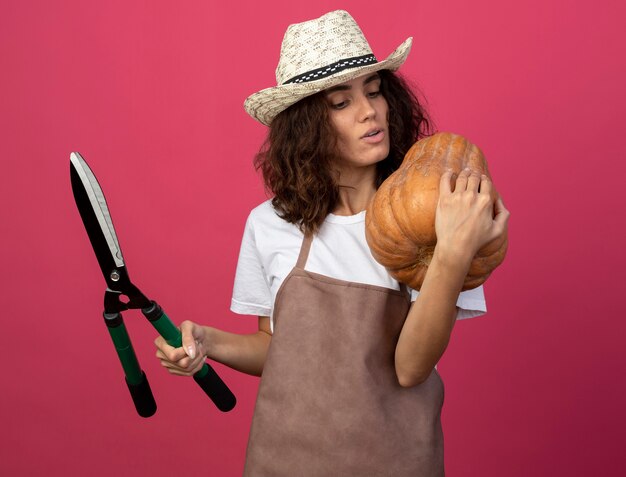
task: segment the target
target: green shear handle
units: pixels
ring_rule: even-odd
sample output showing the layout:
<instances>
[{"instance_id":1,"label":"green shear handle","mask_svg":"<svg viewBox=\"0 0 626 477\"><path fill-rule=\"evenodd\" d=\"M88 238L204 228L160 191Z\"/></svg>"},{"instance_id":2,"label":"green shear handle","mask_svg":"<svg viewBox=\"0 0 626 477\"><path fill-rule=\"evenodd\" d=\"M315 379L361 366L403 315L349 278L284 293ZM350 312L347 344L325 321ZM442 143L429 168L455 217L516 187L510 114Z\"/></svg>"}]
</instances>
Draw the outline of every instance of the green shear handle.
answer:
<instances>
[{"instance_id":1,"label":"green shear handle","mask_svg":"<svg viewBox=\"0 0 626 477\"><path fill-rule=\"evenodd\" d=\"M103 315L108 330L123 368L125 375L125 380L130 392L133 402L138 413L142 417L150 417L156 412L157 406L148 381L146 375L141 369L121 314L117 312L113 313L105 313Z\"/></svg>"},{"instance_id":2,"label":"green shear handle","mask_svg":"<svg viewBox=\"0 0 626 477\"><path fill-rule=\"evenodd\" d=\"M230 411L236 405L236 399L234 395L211 366L206 363L203 366L193 377L196 382L205 392L214 403L218 409L224 412ZM155 302L151 300L152 306L147 308L143 308L142 312L154 327L170 346L177 347L182 347L182 336L180 331L172 322L159 305Z\"/></svg>"}]
</instances>

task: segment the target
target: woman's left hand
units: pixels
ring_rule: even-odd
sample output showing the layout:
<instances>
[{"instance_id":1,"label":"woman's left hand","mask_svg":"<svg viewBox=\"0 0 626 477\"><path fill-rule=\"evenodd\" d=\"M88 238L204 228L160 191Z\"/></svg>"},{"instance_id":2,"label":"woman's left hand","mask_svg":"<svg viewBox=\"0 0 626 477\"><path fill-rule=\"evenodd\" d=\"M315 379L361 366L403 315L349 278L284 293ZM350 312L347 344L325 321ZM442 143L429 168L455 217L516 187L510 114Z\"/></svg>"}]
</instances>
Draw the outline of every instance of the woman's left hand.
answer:
<instances>
[{"instance_id":1,"label":"woman's left hand","mask_svg":"<svg viewBox=\"0 0 626 477\"><path fill-rule=\"evenodd\" d=\"M465 169L457 177L454 192L452 189L453 171L449 170L442 175L440 185L440 191L435 220L435 229L437 237L437 248L444 250L446 254L452 254L470 261L483 246L505 234L510 213L505 207L499 194L495 204L492 198L493 184L487 176L476 171Z\"/></svg>"},{"instance_id":2,"label":"woman's left hand","mask_svg":"<svg viewBox=\"0 0 626 477\"><path fill-rule=\"evenodd\" d=\"M200 370L204 364L207 356L206 349L208 348L206 336L206 328L191 321L186 320L181 323L180 329L182 338L182 346L177 348L170 346L161 335L155 339L155 344L157 348L156 356L169 373L180 376L191 376Z\"/></svg>"}]
</instances>

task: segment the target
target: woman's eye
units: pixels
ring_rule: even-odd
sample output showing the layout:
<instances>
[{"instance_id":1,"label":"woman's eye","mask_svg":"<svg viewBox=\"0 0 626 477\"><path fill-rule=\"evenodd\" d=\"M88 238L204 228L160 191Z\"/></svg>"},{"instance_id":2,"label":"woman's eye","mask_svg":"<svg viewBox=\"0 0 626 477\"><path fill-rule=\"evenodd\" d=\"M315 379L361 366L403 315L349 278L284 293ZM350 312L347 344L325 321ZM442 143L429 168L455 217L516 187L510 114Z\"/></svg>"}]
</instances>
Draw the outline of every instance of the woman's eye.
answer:
<instances>
[{"instance_id":1,"label":"woman's eye","mask_svg":"<svg viewBox=\"0 0 626 477\"><path fill-rule=\"evenodd\" d=\"M373 92L369 92L368 95L371 98L375 98L379 96L380 92L381 91L371 91Z\"/></svg>"},{"instance_id":2,"label":"woman's eye","mask_svg":"<svg viewBox=\"0 0 626 477\"><path fill-rule=\"evenodd\" d=\"M333 103L332 106L335 109L342 109L346 107L347 105L347 101L341 101L343 102Z\"/></svg>"}]
</instances>

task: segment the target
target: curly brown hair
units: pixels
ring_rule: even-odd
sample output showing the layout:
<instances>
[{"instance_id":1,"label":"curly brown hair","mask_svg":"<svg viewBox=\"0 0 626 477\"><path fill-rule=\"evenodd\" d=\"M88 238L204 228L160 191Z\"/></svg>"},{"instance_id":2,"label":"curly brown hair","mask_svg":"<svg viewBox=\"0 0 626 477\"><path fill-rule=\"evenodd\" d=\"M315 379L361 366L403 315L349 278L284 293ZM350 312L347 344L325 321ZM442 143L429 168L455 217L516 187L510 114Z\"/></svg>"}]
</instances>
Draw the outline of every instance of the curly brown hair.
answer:
<instances>
[{"instance_id":1,"label":"curly brown hair","mask_svg":"<svg viewBox=\"0 0 626 477\"><path fill-rule=\"evenodd\" d=\"M329 213L336 207L340 188L333 173L336 156L337 134L330 120L328 107L323 91L299 101L276 116L270 125L267 137L254 160L255 170L261 170L266 190L274 195L272 203L281 218L298 226L303 233L316 233ZM388 104L390 143L390 151L387 158L377 163L376 188L400 166L406 152L416 141L433 133L433 124L426 111L405 79L399 75L386 69L379 72L381 80L381 91Z\"/></svg>"}]
</instances>

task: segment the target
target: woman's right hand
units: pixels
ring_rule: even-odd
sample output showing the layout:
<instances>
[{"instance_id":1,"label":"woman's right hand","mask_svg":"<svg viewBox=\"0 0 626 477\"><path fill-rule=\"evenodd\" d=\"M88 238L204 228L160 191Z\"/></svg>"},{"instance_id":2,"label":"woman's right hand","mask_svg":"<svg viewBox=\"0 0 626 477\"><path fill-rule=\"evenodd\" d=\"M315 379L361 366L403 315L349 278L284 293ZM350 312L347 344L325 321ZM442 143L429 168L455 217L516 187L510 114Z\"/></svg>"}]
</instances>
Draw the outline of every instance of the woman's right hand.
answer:
<instances>
[{"instance_id":1,"label":"woman's right hand","mask_svg":"<svg viewBox=\"0 0 626 477\"><path fill-rule=\"evenodd\" d=\"M205 361L207 354L207 338L206 328L193 322L187 320L182 322L179 328L182 335L182 347L175 348L166 343L164 338L160 336L154 341L157 348L156 356L169 373L180 376L191 376L200 370Z\"/></svg>"},{"instance_id":2,"label":"woman's right hand","mask_svg":"<svg viewBox=\"0 0 626 477\"><path fill-rule=\"evenodd\" d=\"M494 204L492 197L494 191L492 181L485 175L468 168L460 172L456 178L451 170L446 171L441 178L439 199L435 219L435 226L437 238L437 247L444 249L446 254L454 256L463 261L472 260L478 250L488 243L503 236L507 231L507 225L510 214L505 207L499 194Z\"/></svg>"}]
</instances>

